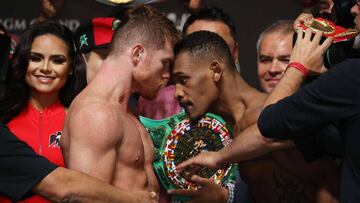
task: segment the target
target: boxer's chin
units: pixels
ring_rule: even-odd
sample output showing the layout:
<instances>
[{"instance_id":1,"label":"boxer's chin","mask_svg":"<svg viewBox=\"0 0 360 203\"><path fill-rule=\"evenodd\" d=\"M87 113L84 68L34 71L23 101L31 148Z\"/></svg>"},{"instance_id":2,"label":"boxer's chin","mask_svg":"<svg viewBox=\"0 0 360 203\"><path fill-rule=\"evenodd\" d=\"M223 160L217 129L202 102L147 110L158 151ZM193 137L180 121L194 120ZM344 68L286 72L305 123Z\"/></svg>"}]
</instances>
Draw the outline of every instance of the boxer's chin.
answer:
<instances>
[{"instance_id":1,"label":"boxer's chin","mask_svg":"<svg viewBox=\"0 0 360 203\"><path fill-rule=\"evenodd\" d=\"M203 115L194 115L191 117L190 118L190 114L189 116L190 122L193 124L195 124L199 122L199 119L200 121L203 117Z\"/></svg>"},{"instance_id":2,"label":"boxer's chin","mask_svg":"<svg viewBox=\"0 0 360 203\"><path fill-rule=\"evenodd\" d=\"M157 95L159 91L159 89L155 90L154 90L150 92L149 92L146 94L145 94L141 96L148 100L152 100L156 99Z\"/></svg>"},{"instance_id":3,"label":"boxer's chin","mask_svg":"<svg viewBox=\"0 0 360 203\"><path fill-rule=\"evenodd\" d=\"M185 112L187 113L189 118L192 123L195 123L199 121L203 116L204 115L196 111L197 110L193 107L195 106L190 105L185 108Z\"/></svg>"}]
</instances>

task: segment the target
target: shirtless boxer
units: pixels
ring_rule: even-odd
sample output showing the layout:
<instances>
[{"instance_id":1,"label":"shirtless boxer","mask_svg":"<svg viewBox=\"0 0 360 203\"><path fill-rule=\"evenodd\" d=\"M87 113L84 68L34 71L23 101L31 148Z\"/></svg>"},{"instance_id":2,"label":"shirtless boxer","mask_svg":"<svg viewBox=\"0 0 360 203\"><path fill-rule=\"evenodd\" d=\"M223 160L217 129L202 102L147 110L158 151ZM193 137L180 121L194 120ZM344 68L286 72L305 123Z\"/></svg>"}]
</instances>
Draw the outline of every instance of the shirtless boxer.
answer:
<instances>
[{"instance_id":1,"label":"shirtless boxer","mask_svg":"<svg viewBox=\"0 0 360 203\"><path fill-rule=\"evenodd\" d=\"M251 124L256 122L258 115L258 111L265 99L264 95L247 85L240 75L234 73L235 68L234 64L231 60L231 55L224 41L218 36L212 33L206 32L198 32L184 38L175 48L175 52L176 58L174 64L173 75L176 86L176 94L180 102L192 119L198 119L204 112L209 111L220 115L234 125L234 134L238 135ZM272 183L273 179L268 178L255 178L258 177L264 177L264 174L259 172L261 168L254 168L254 162L242 162L240 166L241 170L251 166L253 170L246 170L253 174L246 174L247 177L255 177L251 179L251 186L256 186L257 191L253 191L257 202L280 202L284 201L284 197L290 195L294 198L294 194L305 193L297 200L300 202L314 202L314 195L307 194L308 188L300 188L300 190L294 191L290 194L286 191L280 191L279 188L273 188L276 184ZM251 159L261 154L261 150L251 154L252 148L246 148L241 157L236 158L242 161ZM324 167L317 170L323 171L321 175L317 177L312 176L305 179L304 182L313 177L316 182L325 183L326 174ZM261 140L253 136L250 141L253 146L264 145L265 140ZM286 145L275 143L268 147L275 148L282 148ZM204 156L198 159L200 164L206 162L208 157ZM282 192L282 194L273 194L265 193L264 191ZM186 194L186 191L172 191L172 193L182 194ZM187 165L191 162L197 164L194 158L181 166ZM289 143L285 146L289 147L293 144ZM264 164L259 164L259 167L264 167ZM212 153L201 153L200 155L207 154ZM265 146L263 150L267 150ZM212 167L207 164L202 164L205 165Z\"/></svg>"},{"instance_id":2,"label":"shirtless boxer","mask_svg":"<svg viewBox=\"0 0 360 203\"><path fill-rule=\"evenodd\" d=\"M133 93L138 93L143 96L150 99L155 97L160 88L166 85L169 79L169 66L173 59L173 46L180 36L173 23L155 9L143 6L130 11L129 15L116 32L112 41L110 52L90 84L79 94L70 107L64 128L62 140L62 147L67 167L82 171L120 188L133 191L152 191L158 195L159 187L152 165L154 158L153 145L145 129L128 108L129 97Z\"/></svg>"}]
</instances>

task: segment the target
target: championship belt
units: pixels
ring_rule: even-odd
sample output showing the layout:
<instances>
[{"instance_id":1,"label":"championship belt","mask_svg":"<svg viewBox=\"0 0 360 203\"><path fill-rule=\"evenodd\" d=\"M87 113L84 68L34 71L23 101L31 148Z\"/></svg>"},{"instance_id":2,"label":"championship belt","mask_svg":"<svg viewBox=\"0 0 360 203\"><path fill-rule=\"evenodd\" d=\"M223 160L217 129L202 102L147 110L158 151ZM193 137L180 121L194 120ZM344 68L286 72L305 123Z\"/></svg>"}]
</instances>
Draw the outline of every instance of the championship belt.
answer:
<instances>
[{"instance_id":1,"label":"championship belt","mask_svg":"<svg viewBox=\"0 0 360 203\"><path fill-rule=\"evenodd\" d=\"M351 28L349 29L336 25L332 22L328 20L321 18L316 18L310 23L302 23L296 26L302 28L305 32L305 30L310 29L314 32L318 31L322 31L323 32L323 36L328 37L333 37L333 42L335 43L348 40L351 38L355 37L358 33L357 29Z\"/></svg>"},{"instance_id":2,"label":"championship belt","mask_svg":"<svg viewBox=\"0 0 360 203\"><path fill-rule=\"evenodd\" d=\"M350 28L349 29L336 25L332 22L328 20L321 18L316 18L310 23L302 23L296 26L302 28L304 32L308 29L312 30L313 33L317 31L322 31L323 35L320 41L322 44L326 39L326 37L333 37L333 42L329 48L325 51L323 61L324 59L324 65L326 68L330 68L344 60L348 58L354 58L359 56L358 51L353 48L354 39L358 32L356 29ZM294 35L293 39L294 45L296 40L296 35Z\"/></svg>"},{"instance_id":3,"label":"championship belt","mask_svg":"<svg viewBox=\"0 0 360 203\"><path fill-rule=\"evenodd\" d=\"M153 165L157 175L162 185L166 190L171 189L195 189L196 185L178 174L176 170L177 165L186 160L195 156L202 151L217 151L228 145L231 141L232 131L222 118L214 114L208 113L195 124L191 123L185 112L182 112L162 120L154 120L140 116L140 120L147 130L154 144L155 150L155 160ZM201 168L196 174L204 178L206 178L218 184L223 184L231 182L234 183L238 171L237 164L232 164L227 167L220 169L215 169Z\"/></svg>"}]
</instances>

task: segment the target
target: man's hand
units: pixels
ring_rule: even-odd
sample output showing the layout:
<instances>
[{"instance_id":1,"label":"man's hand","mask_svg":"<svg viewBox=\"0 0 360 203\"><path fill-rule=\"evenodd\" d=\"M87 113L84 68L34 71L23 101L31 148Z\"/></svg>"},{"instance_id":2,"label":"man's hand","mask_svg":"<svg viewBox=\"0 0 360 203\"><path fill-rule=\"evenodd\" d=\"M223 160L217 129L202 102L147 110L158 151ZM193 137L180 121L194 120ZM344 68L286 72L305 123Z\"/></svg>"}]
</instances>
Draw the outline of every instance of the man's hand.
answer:
<instances>
[{"instance_id":1,"label":"man's hand","mask_svg":"<svg viewBox=\"0 0 360 203\"><path fill-rule=\"evenodd\" d=\"M64 0L42 0L41 3L41 12L37 19L38 22L42 22L50 19L57 15L60 10L63 6L64 4Z\"/></svg>"},{"instance_id":2,"label":"man's hand","mask_svg":"<svg viewBox=\"0 0 360 203\"><path fill-rule=\"evenodd\" d=\"M298 25L302 24L303 23L307 24L311 24L314 18L312 14L305 13L301 13L303 14L300 14L294 22L293 26L294 30L297 30Z\"/></svg>"},{"instance_id":3,"label":"man's hand","mask_svg":"<svg viewBox=\"0 0 360 203\"><path fill-rule=\"evenodd\" d=\"M314 37L312 38L313 33L311 29L307 29L304 34L303 29L299 28L297 30L297 37L296 42L290 57L290 62L297 62L303 64L311 72L319 74L324 72L323 60L324 54L330 46L332 42L332 38L327 38L321 45L320 42L323 33L319 31L315 33Z\"/></svg>"},{"instance_id":4,"label":"man's hand","mask_svg":"<svg viewBox=\"0 0 360 203\"><path fill-rule=\"evenodd\" d=\"M203 0L184 0L184 1L186 5L190 11L196 11L200 9L203 3Z\"/></svg>"},{"instance_id":5,"label":"man's hand","mask_svg":"<svg viewBox=\"0 0 360 203\"><path fill-rule=\"evenodd\" d=\"M191 198L192 199L186 203L206 203L210 202L215 203L227 203L228 193L227 189L226 189L215 183L207 179L195 175L193 176L192 176L190 180L200 186L200 188L196 190L185 190L181 189L175 190L170 190L169 189L168 194L186 196Z\"/></svg>"},{"instance_id":6,"label":"man's hand","mask_svg":"<svg viewBox=\"0 0 360 203\"><path fill-rule=\"evenodd\" d=\"M50 0L42 0L42 5L41 3L42 8L41 8L43 13L45 16L45 17L49 18L53 17L56 13L57 12L54 5L53 4Z\"/></svg>"},{"instance_id":7,"label":"man's hand","mask_svg":"<svg viewBox=\"0 0 360 203\"><path fill-rule=\"evenodd\" d=\"M133 199L133 202L136 203L157 203L159 200L159 195L155 192L149 192L145 191L147 192L138 192L134 195L137 197Z\"/></svg>"},{"instance_id":8,"label":"man's hand","mask_svg":"<svg viewBox=\"0 0 360 203\"><path fill-rule=\"evenodd\" d=\"M202 167L206 167L214 169L221 168L222 166L220 163L220 157L218 152L201 152L201 153L192 158L187 160L183 162L177 166L177 171L180 175L183 171L189 171L190 174L184 174L185 177L189 177L196 173L197 170Z\"/></svg>"}]
</instances>

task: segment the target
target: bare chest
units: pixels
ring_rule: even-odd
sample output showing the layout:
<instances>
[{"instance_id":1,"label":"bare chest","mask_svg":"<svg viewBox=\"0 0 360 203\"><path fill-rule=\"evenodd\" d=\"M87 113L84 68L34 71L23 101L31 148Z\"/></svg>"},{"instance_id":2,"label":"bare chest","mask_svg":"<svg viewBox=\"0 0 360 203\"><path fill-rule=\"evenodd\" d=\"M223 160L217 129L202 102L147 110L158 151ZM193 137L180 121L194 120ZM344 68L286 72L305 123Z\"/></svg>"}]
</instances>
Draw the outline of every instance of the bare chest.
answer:
<instances>
[{"instance_id":1,"label":"bare chest","mask_svg":"<svg viewBox=\"0 0 360 203\"><path fill-rule=\"evenodd\" d=\"M154 159L154 155L153 146L151 141L145 129L141 124L135 117L132 116L122 121L125 122L122 124L123 128L123 136L121 141L119 144L117 152L118 157L121 161L127 165L131 165L135 167L141 167L145 165L150 164L151 165Z\"/></svg>"}]
</instances>

